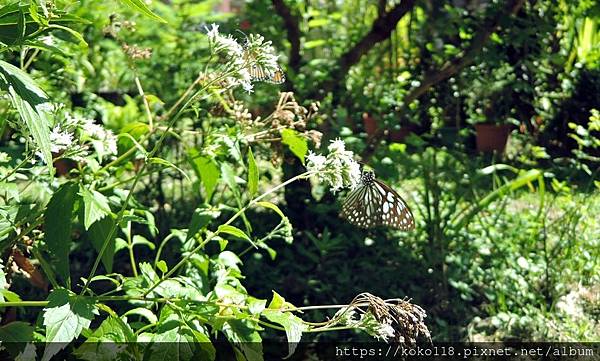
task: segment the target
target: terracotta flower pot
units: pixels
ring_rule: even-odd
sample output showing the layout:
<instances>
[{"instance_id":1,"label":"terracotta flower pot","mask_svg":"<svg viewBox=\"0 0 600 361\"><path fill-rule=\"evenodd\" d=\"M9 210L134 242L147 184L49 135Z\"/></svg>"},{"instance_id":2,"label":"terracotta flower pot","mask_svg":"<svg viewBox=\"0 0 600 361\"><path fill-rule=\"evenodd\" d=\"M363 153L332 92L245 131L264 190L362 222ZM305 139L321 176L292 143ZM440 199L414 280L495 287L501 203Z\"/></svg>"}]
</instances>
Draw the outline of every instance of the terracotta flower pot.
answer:
<instances>
[{"instance_id":1,"label":"terracotta flower pot","mask_svg":"<svg viewBox=\"0 0 600 361\"><path fill-rule=\"evenodd\" d=\"M373 136L376 133L377 129L377 120L368 113L364 112L362 116L364 128L366 132L369 137Z\"/></svg>"},{"instance_id":2,"label":"terracotta flower pot","mask_svg":"<svg viewBox=\"0 0 600 361\"><path fill-rule=\"evenodd\" d=\"M506 146L507 140L511 130L511 126L507 124L475 124L477 150L481 152L491 152L496 151L500 153L503 153Z\"/></svg>"}]
</instances>

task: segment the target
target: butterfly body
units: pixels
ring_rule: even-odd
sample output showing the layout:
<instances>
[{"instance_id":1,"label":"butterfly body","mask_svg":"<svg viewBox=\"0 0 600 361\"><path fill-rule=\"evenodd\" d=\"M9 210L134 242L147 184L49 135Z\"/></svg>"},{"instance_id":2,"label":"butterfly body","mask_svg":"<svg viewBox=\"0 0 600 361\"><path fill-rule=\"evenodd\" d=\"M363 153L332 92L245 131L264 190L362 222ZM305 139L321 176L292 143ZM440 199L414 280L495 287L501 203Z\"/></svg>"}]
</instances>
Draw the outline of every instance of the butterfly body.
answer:
<instances>
[{"instance_id":1,"label":"butterfly body","mask_svg":"<svg viewBox=\"0 0 600 361\"><path fill-rule=\"evenodd\" d=\"M346 219L351 223L362 228L370 228L380 226L385 226L403 230L411 230L415 228L414 218L406 203L399 194L385 184L376 179L373 171L364 171L361 176L360 185L350 192L343 203L342 208L341 216Z\"/></svg>"},{"instance_id":2,"label":"butterfly body","mask_svg":"<svg viewBox=\"0 0 600 361\"><path fill-rule=\"evenodd\" d=\"M262 82L266 82L274 84L281 84L285 82L285 74L279 65L277 65L275 70L269 69L265 69L265 67L259 64L258 60L259 56L257 50L253 50L249 45L249 40L244 48L244 52L243 56L245 61L250 64L247 69L253 82L259 81Z\"/></svg>"}]
</instances>

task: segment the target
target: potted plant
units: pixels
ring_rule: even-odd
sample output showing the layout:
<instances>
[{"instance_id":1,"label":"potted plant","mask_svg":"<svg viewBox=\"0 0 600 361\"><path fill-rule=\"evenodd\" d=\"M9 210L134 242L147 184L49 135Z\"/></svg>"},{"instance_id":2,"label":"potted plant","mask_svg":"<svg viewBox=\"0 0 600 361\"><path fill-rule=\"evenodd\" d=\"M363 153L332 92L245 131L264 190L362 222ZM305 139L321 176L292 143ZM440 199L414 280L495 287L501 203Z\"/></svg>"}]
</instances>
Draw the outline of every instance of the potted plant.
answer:
<instances>
[{"instance_id":1,"label":"potted plant","mask_svg":"<svg viewBox=\"0 0 600 361\"><path fill-rule=\"evenodd\" d=\"M478 123L474 125L476 133L476 144L478 152L494 152L503 153L505 149L512 125L505 123Z\"/></svg>"}]
</instances>

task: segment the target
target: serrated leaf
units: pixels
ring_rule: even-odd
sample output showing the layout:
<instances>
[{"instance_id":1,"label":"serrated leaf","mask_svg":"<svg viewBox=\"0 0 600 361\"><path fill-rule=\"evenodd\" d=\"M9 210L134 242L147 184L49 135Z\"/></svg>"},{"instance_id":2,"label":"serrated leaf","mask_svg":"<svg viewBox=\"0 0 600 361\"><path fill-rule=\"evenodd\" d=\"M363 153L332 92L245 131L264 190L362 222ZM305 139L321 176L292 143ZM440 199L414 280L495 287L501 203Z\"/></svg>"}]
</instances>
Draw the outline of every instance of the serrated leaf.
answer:
<instances>
[{"instance_id":1,"label":"serrated leaf","mask_svg":"<svg viewBox=\"0 0 600 361\"><path fill-rule=\"evenodd\" d=\"M51 103L45 92L41 90L35 82L29 75L18 68L6 62L0 60L0 90L7 91L13 105L17 110L27 129L42 154L42 158L49 168L49 174L54 175L54 168L52 164L52 159L50 137L50 123L48 119L48 113L46 109Z\"/></svg>"},{"instance_id":2,"label":"serrated leaf","mask_svg":"<svg viewBox=\"0 0 600 361\"><path fill-rule=\"evenodd\" d=\"M99 253L104 243L112 229L115 225L115 221L110 217L106 217L103 219L93 223L88 232L92 245ZM116 251L116 239L115 241L116 232L113 232L112 238L107 242L109 242L102 256L102 261L107 273L111 273L113 265L114 255Z\"/></svg>"},{"instance_id":3,"label":"serrated leaf","mask_svg":"<svg viewBox=\"0 0 600 361\"><path fill-rule=\"evenodd\" d=\"M143 14L152 19L163 23L167 23L168 22L161 17L157 15L149 9L144 1L140 0L122 0L120 1L133 9L138 11Z\"/></svg>"},{"instance_id":4,"label":"serrated leaf","mask_svg":"<svg viewBox=\"0 0 600 361\"><path fill-rule=\"evenodd\" d=\"M254 247L256 247L255 243L247 236L245 232L244 232L238 228L230 225L220 225L218 229L219 234L220 233L224 233L229 234L238 238L246 240L251 243Z\"/></svg>"},{"instance_id":5,"label":"serrated leaf","mask_svg":"<svg viewBox=\"0 0 600 361\"><path fill-rule=\"evenodd\" d=\"M298 134L297 132L291 129L283 129L281 132L282 139L282 143L287 145L292 153L298 157L303 165L305 162L305 157L308 151L308 144L306 139Z\"/></svg>"},{"instance_id":6,"label":"serrated leaf","mask_svg":"<svg viewBox=\"0 0 600 361\"><path fill-rule=\"evenodd\" d=\"M110 315L88 338L83 344L73 352L80 359L92 361L109 361L121 359L130 359L131 354L126 353L132 342L136 342L136 337L130 326L121 319L112 315Z\"/></svg>"},{"instance_id":7,"label":"serrated leaf","mask_svg":"<svg viewBox=\"0 0 600 361\"><path fill-rule=\"evenodd\" d=\"M256 326L246 320L235 320L228 320L223 327L223 331L227 338L235 348L242 360L255 361L263 361L263 353L262 340Z\"/></svg>"},{"instance_id":8,"label":"serrated leaf","mask_svg":"<svg viewBox=\"0 0 600 361\"><path fill-rule=\"evenodd\" d=\"M221 173L225 182L234 194L236 194L238 190L238 185L235 179L235 174L233 168L227 163L222 163L221 166Z\"/></svg>"},{"instance_id":9,"label":"serrated leaf","mask_svg":"<svg viewBox=\"0 0 600 361\"><path fill-rule=\"evenodd\" d=\"M44 226L45 230L45 240L57 273L65 282L68 287L70 285L69 255L71 243L71 233L72 215L74 208L78 188L76 184L72 182L67 182L60 187L53 195L49 202L45 211L45 222Z\"/></svg>"},{"instance_id":10,"label":"serrated leaf","mask_svg":"<svg viewBox=\"0 0 600 361\"><path fill-rule=\"evenodd\" d=\"M259 176L259 171L254 158L251 148L248 148L248 189L250 197L252 197L256 194L258 190Z\"/></svg>"},{"instance_id":11,"label":"serrated leaf","mask_svg":"<svg viewBox=\"0 0 600 361\"><path fill-rule=\"evenodd\" d=\"M156 361L173 360L182 361L191 360L194 354L194 338L189 329L185 329L181 327L176 327L156 335L152 339L153 344L150 348L150 361Z\"/></svg>"},{"instance_id":12,"label":"serrated leaf","mask_svg":"<svg viewBox=\"0 0 600 361\"><path fill-rule=\"evenodd\" d=\"M97 311L94 301L90 298L75 295L64 289L56 289L49 295L48 299L49 303L47 308L44 308L43 319L43 323L46 328L46 347L41 361L48 361L69 343L80 335L83 330L89 327Z\"/></svg>"},{"instance_id":13,"label":"serrated leaf","mask_svg":"<svg viewBox=\"0 0 600 361\"><path fill-rule=\"evenodd\" d=\"M307 328L307 326L301 319L290 312L285 312L269 309L265 309L262 314L266 318L270 321L278 324L285 328L288 344L288 354L285 358L291 357L301 339L303 333Z\"/></svg>"},{"instance_id":14,"label":"serrated leaf","mask_svg":"<svg viewBox=\"0 0 600 361\"><path fill-rule=\"evenodd\" d=\"M105 217L111 213L110 207L108 204L108 199L102 194L94 190L89 190L82 185L80 189L79 193L82 199L84 206L84 226L87 231L92 224L101 219Z\"/></svg>"}]
</instances>

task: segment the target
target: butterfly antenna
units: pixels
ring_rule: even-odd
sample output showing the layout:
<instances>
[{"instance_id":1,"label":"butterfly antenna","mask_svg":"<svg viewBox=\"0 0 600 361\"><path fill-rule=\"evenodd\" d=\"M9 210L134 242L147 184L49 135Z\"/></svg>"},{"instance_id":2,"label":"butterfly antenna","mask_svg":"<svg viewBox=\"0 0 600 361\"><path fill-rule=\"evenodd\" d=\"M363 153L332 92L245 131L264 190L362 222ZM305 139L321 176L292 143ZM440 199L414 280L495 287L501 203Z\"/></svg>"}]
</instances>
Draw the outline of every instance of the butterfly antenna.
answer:
<instances>
[{"instance_id":1,"label":"butterfly antenna","mask_svg":"<svg viewBox=\"0 0 600 361\"><path fill-rule=\"evenodd\" d=\"M236 29L237 32L241 33L243 37L244 37L246 42L245 45L247 46L250 42L248 37L247 34L246 34L242 31L240 29Z\"/></svg>"}]
</instances>

